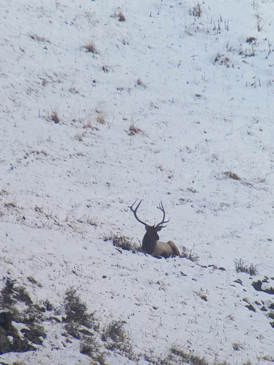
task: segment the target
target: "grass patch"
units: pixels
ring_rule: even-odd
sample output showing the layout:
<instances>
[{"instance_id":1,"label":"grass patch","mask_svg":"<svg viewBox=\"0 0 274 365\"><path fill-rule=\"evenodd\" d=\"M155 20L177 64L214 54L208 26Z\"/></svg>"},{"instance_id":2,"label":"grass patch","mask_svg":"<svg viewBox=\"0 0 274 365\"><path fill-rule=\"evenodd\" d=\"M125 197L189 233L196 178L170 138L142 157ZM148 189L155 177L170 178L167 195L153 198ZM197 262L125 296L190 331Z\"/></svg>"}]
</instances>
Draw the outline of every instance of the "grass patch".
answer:
<instances>
[{"instance_id":1,"label":"grass patch","mask_svg":"<svg viewBox=\"0 0 274 365\"><path fill-rule=\"evenodd\" d=\"M241 259L239 259L234 261L235 265L235 268L237 273L241 272L246 273L252 276L258 275L257 274L257 269L255 265L253 264L248 265Z\"/></svg>"},{"instance_id":2,"label":"grass patch","mask_svg":"<svg viewBox=\"0 0 274 365\"><path fill-rule=\"evenodd\" d=\"M92 42L89 42L89 43L83 46L82 48L85 49L86 52L91 53L95 55L98 55L99 53L99 52L95 46Z\"/></svg>"},{"instance_id":3,"label":"grass patch","mask_svg":"<svg viewBox=\"0 0 274 365\"><path fill-rule=\"evenodd\" d=\"M113 245L114 246L123 250L135 252L137 252L141 251L141 247L132 241L126 236L125 236L118 234L113 234L103 237L104 241L111 241Z\"/></svg>"}]
</instances>

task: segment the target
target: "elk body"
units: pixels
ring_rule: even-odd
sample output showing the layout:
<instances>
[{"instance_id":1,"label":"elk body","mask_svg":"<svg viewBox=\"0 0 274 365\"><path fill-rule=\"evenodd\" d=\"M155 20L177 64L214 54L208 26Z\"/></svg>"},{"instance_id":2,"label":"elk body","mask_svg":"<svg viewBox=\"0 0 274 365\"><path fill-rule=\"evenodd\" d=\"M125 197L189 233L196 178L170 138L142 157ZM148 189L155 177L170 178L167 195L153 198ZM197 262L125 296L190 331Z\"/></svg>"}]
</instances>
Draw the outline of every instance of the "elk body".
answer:
<instances>
[{"instance_id":1,"label":"elk body","mask_svg":"<svg viewBox=\"0 0 274 365\"><path fill-rule=\"evenodd\" d=\"M165 220L165 211L161 202L157 208L164 214L162 220L157 224L151 226L139 219L137 215L137 211L142 201L141 199L134 209L135 201L130 207L130 208L134 215L137 221L141 223L145 226L146 232L143 238L142 243L142 250L147 253L155 257L166 257L164 258L175 256L180 256L180 253L175 243L172 241L165 242L159 241L159 237L158 232L163 228L164 228L166 223L168 223L168 220Z\"/></svg>"}]
</instances>

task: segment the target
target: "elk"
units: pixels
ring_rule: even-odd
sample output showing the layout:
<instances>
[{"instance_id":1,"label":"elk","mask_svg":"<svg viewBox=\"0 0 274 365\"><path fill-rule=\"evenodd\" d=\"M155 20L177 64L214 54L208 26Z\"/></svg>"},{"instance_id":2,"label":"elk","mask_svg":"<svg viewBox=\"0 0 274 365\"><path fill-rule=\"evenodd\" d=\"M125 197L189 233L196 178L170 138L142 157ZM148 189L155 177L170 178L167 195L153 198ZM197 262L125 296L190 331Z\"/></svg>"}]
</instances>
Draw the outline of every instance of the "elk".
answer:
<instances>
[{"instance_id":1,"label":"elk","mask_svg":"<svg viewBox=\"0 0 274 365\"><path fill-rule=\"evenodd\" d=\"M141 199L135 207L136 201L129 207L137 221L141 223L145 226L146 232L143 238L142 243L142 248L143 252L147 253L155 257L166 257L164 258L175 256L180 256L180 253L175 243L172 241L165 242L159 241L159 237L158 232L162 230L170 220L165 220L165 212L162 201L157 208L161 211L163 215L162 220L158 224L154 225L149 225L141 220L137 215L137 211L143 201Z\"/></svg>"}]
</instances>

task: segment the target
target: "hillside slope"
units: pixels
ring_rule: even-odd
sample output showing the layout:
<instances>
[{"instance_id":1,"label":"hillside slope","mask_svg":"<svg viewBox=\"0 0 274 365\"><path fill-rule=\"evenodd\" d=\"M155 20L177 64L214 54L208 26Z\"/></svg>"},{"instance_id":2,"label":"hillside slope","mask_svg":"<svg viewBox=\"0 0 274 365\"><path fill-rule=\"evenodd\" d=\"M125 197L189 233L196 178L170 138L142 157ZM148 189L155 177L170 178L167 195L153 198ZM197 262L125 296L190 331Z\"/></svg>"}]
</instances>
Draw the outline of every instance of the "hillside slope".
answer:
<instances>
[{"instance_id":1,"label":"hillside slope","mask_svg":"<svg viewBox=\"0 0 274 365\"><path fill-rule=\"evenodd\" d=\"M1 251L0 255L1 285L0 341L1 363L44 364L100 364L195 363L199 358L210 364L268 364L274 361L274 277L273 216L274 152L273 143L274 51L273 2L265 0L243 1L185 1L147 0L141 6L139 1L101 0L79 2L27 0L23 2L12 0L0 6L2 16L0 46L1 114L0 203ZM116 247L111 243L128 241L139 247L145 230L134 218L128 207L135 199L144 199L138 213L146 222L155 223L161 219L157 206L161 200L171 221L161 233L161 240L175 240L184 257L159 260L139 252ZM14 319L8 320L2 313L11 313ZM15 352L17 340L23 352Z\"/></svg>"}]
</instances>

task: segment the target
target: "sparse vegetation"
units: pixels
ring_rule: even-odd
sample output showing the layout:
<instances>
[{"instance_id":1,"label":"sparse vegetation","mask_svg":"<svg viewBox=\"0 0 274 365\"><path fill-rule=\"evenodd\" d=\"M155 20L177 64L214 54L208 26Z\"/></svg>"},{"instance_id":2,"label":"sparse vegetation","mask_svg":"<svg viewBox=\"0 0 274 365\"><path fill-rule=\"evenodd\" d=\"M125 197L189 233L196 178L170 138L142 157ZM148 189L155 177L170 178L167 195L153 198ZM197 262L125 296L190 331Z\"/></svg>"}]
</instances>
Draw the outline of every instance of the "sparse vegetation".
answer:
<instances>
[{"instance_id":1,"label":"sparse vegetation","mask_svg":"<svg viewBox=\"0 0 274 365\"><path fill-rule=\"evenodd\" d=\"M87 50L86 51L86 52L91 53L95 55L98 55L99 53L99 52L95 46L92 42L89 43L83 46L83 49Z\"/></svg>"},{"instance_id":2,"label":"sparse vegetation","mask_svg":"<svg viewBox=\"0 0 274 365\"><path fill-rule=\"evenodd\" d=\"M88 313L86 304L82 302L77 293L75 289L71 288L72 289L67 290L64 301L65 315L63 319L65 325L65 329L69 335L79 340L80 342L80 352L90 357L94 361L98 364L103 365L105 364L104 356L104 352L99 340L100 334L99 332L100 328L98 320L95 318L94 314Z\"/></svg>"},{"instance_id":3,"label":"sparse vegetation","mask_svg":"<svg viewBox=\"0 0 274 365\"><path fill-rule=\"evenodd\" d=\"M247 273L252 276L256 275L257 273L257 269L255 265L253 264L248 265L244 263L245 262L241 259L239 259L234 261L236 270L236 272L240 272Z\"/></svg>"},{"instance_id":4,"label":"sparse vegetation","mask_svg":"<svg viewBox=\"0 0 274 365\"><path fill-rule=\"evenodd\" d=\"M13 298L14 288L15 284L15 280L13 280L8 277L7 277L5 281L5 284L1 291L0 304L1 307L4 308L8 308L15 302Z\"/></svg>"},{"instance_id":5,"label":"sparse vegetation","mask_svg":"<svg viewBox=\"0 0 274 365\"><path fill-rule=\"evenodd\" d=\"M96 119L97 123L102 124L100 125L104 125L106 122L104 116L102 114L98 114Z\"/></svg>"},{"instance_id":6,"label":"sparse vegetation","mask_svg":"<svg viewBox=\"0 0 274 365\"><path fill-rule=\"evenodd\" d=\"M46 43L50 43L45 37L39 36L36 34L30 34L30 38L33 40L38 41L36 42Z\"/></svg>"},{"instance_id":7,"label":"sparse vegetation","mask_svg":"<svg viewBox=\"0 0 274 365\"><path fill-rule=\"evenodd\" d=\"M99 128L95 126L90 122L87 123L83 125L83 129L87 130L91 130L91 131L95 130L98 131L99 129Z\"/></svg>"},{"instance_id":8,"label":"sparse vegetation","mask_svg":"<svg viewBox=\"0 0 274 365\"><path fill-rule=\"evenodd\" d=\"M126 20L126 18L123 12L122 11L117 9L117 11L112 15L110 16L113 18L119 19L117 20L120 22L125 22Z\"/></svg>"},{"instance_id":9,"label":"sparse vegetation","mask_svg":"<svg viewBox=\"0 0 274 365\"><path fill-rule=\"evenodd\" d=\"M200 18L202 15L202 11L200 3L198 3L190 9L189 12L190 15L195 17Z\"/></svg>"},{"instance_id":10,"label":"sparse vegetation","mask_svg":"<svg viewBox=\"0 0 274 365\"><path fill-rule=\"evenodd\" d=\"M65 327L67 333L80 341L80 352L88 356L101 365L105 364L105 355L106 351L116 352L130 359L135 359L130 339L124 328L125 322L120 320L118 321L113 321L102 330L100 328L99 322L93 314L88 313L86 305L82 302L77 294L75 289L70 289L66 292L65 301L65 310L66 316L64 317Z\"/></svg>"},{"instance_id":11,"label":"sparse vegetation","mask_svg":"<svg viewBox=\"0 0 274 365\"><path fill-rule=\"evenodd\" d=\"M208 365L205 359L192 353L186 352L177 347L172 347L165 357L157 357L153 352L143 354L134 352L133 346L130 337L125 328L126 322L122 320L113 320L109 324L102 326L94 314L88 313L86 304L82 302L75 289L71 288L66 291L64 302L64 309L65 313L60 322L56 317L55 323L63 323L65 331L62 335L66 338L66 343L70 343L69 337L71 336L79 341L80 345L79 352L91 358L92 363L99 365L107 365L107 355L113 352L136 362L143 358L150 364L155 365L175 365L179 364L200 365ZM15 280L7 278L4 286L1 291L0 304L1 313L0 314L0 353L15 351L25 351L34 350L37 346L42 345L46 335L43 325L43 321L54 318L52 316L47 319L46 312L54 309L52 304L45 300L41 306L35 305L32 300L26 289L16 284ZM16 309L16 302L23 302L27 308L21 312ZM12 324L13 321L25 324L19 332ZM203 300L207 301L207 297L202 290L198 294ZM232 348L237 351L242 349L241 345L234 343ZM33 285L37 285L37 281L32 276L30 281ZM268 318L273 319L273 314L271 311ZM273 320L270 324L274 326ZM227 364L225 362L217 364Z\"/></svg>"},{"instance_id":12,"label":"sparse vegetation","mask_svg":"<svg viewBox=\"0 0 274 365\"><path fill-rule=\"evenodd\" d=\"M174 365L178 364L201 365L208 365L208 364L204 358L198 356L182 350L176 347L171 347L168 354L166 358L162 360L159 360L158 364L161 365Z\"/></svg>"},{"instance_id":13,"label":"sparse vegetation","mask_svg":"<svg viewBox=\"0 0 274 365\"><path fill-rule=\"evenodd\" d=\"M81 326L91 329L98 332L99 326L96 320L93 315L88 313L86 305L82 302L77 294L75 288L67 290L64 302L65 308L65 315L64 320L65 324L65 328L70 335L76 338L81 338Z\"/></svg>"},{"instance_id":14,"label":"sparse vegetation","mask_svg":"<svg viewBox=\"0 0 274 365\"><path fill-rule=\"evenodd\" d=\"M225 176L234 180L240 181L241 179L238 174L235 173L231 171L225 171L224 174Z\"/></svg>"},{"instance_id":15,"label":"sparse vegetation","mask_svg":"<svg viewBox=\"0 0 274 365\"><path fill-rule=\"evenodd\" d=\"M120 11L117 15L119 23L120 22L125 22L126 20L126 18L124 14Z\"/></svg>"},{"instance_id":16,"label":"sparse vegetation","mask_svg":"<svg viewBox=\"0 0 274 365\"><path fill-rule=\"evenodd\" d=\"M137 127L133 124L131 124L127 132L129 136L133 136L137 134L143 134L143 131L139 128Z\"/></svg>"},{"instance_id":17,"label":"sparse vegetation","mask_svg":"<svg viewBox=\"0 0 274 365\"><path fill-rule=\"evenodd\" d=\"M57 0L49 4L26 2L2 2L2 59L0 74L2 85L2 112L0 201L1 235L0 268L0 365L26 365L33 362L103 365L115 363L142 363L157 365L205 365L219 358L245 365L260 362L274 363L271 341L274 325L274 275L271 264L274 239L271 224L273 206L273 104L271 98L274 84L273 69L273 23L270 0L252 0L244 5L239 1L223 4L198 0L187 2L150 1L138 8L137 2L108 2L102 10L102 2L93 0L82 4ZM141 249L142 240L127 214L126 201L135 195L148 201L143 216L154 226L159 212L153 212L153 201L162 198L171 209L166 219L164 214L151 248L163 237L176 240L180 252L176 258L162 259L150 257L151 250ZM143 228L135 227L138 232L148 231L149 225L143 222ZM162 234L170 217L170 233ZM28 355L17 352L34 351Z\"/></svg>"},{"instance_id":18,"label":"sparse vegetation","mask_svg":"<svg viewBox=\"0 0 274 365\"><path fill-rule=\"evenodd\" d=\"M104 237L104 241L111 241L113 245L114 246L122 249L128 251L136 252L141 250L140 246L133 242L128 237L118 234L112 234Z\"/></svg>"},{"instance_id":19,"label":"sparse vegetation","mask_svg":"<svg viewBox=\"0 0 274 365\"><path fill-rule=\"evenodd\" d=\"M195 33L201 33L217 35L222 33L224 31L229 32L230 28L229 20L225 19L221 16L220 17L219 15L217 19L211 18L211 19L210 23L201 22L200 19L202 16L203 11L202 10L200 3L199 3L189 10L189 15L193 17L194 17L194 21L190 24L185 26L185 33L191 36Z\"/></svg>"},{"instance_id":20,"label":"sparse vegetation","mask_svg":"<svg viewBox=\"0 0 274 365\"><path fill-rule=\"evenodd\" d=\"M136 84L136 86L139 86L143 88L144 89L148 88L147 87L145 83L140 79L137 79Z\"/></svg>"},{"instance_id":21,"label":"sparse vegetation","mask_svg":"<svg viewBox=\"0 0 274 365\"><path fill-rule=\"evenodd\" d=\"M86 337L81 341L80 346L80 353L81 353L88 356L93 360L92 364L97 365L107 365L106 361L105 360L104 354L98 345L98 343L91 337Z\"/></svg>"},{"instance_id":22,"label":"sparse vegetation","mask_svg":"<svg viewBox=\"0 0 274 365\"><path fill-rule=\"evenodd\" d=\"M194 293L203 300L205 301L209 301L208 300L207 294L203 291L205 290L201 289L197 292Z\"/></svg>"},{"instance_id":23,"label":"sparse vegetation","mask_svg":"<svg viewBox=\"0 0 274 365\"><path fill-rule=\"evenodd\" d=\"M49 119L55 123L55 124L59 124L60 123L60 119L57 113L57 111L56 113L55 111L51 113L49 117Z\"/></svg>"},{"instance_id":24,"label":"sparse vegetation","mask_svg":"<svg viewBox=\"0 0 274 365\"><path fill-rule=\"evenodd\" d=\"M262 18L258 12L255 16L257 21L257 31L260 32L261 32L263 28L262 23Z\"/></svg>"},{"instance_id":25,"label":"sparse vegetation","mask_svg":"<svg viewBox=\"0 0 274 365\"><path fill-rule=\"evenodd\" d=\"M109 73L110 71L110 70L109 66L104 65L103 64L102 69L105 73Z\"/></svg>"},{"instance_id":26,"label":"sparse vegetation","mask_svg":"<svg viewBox=\"0 0 274 365\"><path fill-rule=\"evenodd\" d=\"M232 67L233 68L234 66L229 57L223 54L218 53L215 58L214 61L215 64L222 65L226 66L228 68Z\"/></svg>"},{"instance_id":27,"label":"sparse vegetation","mask_svg":"<svg viewBox=\"0 0 274 365\"><path fill-rule=\"evenodd\" d=\"M114 320L106 326L102 334L102 339L105 343L106 348L111 351L115 351L123 355L132 360L136 359L136 355L134 355L130 339L124 328L125 322L120 320Z\"/></svg>"},{"instance_id":28,"label":"sparse vegetation","mask_svg":"<svg viewBox=\"0 0 274 365\"><path fill-rule=\"evenodd\" d=\"M233 343L232 346L233 350L235 351L239 351L244 348L243 347L241 344L237 343Z\"/></svg>"},{"instance_id":29,"label":"sparse vegetation","mask_svg":"<svg viewBox=\"0 0 274 365\"><path fill-rule=\"evenodd\" d=\"M46 310L43 306L39 306L34 304L27 291L24 287L16 284L16 281L7 277L4 286L1 291L0 302L0 354L8 352L22 352L34 350L36 345L41 345L46 335L42 322L43 316ZM21 330L17 329L12 322L21 323ZM22 302L24 305L23 309L19 310L17 304Z\"/></svg>"},{"instance_id":30,"label":"sparse vegetation","mask_svg":"<svg viewBox=\"0 0 274 365\"><path fill-rule=\"evenodd\" d=\"M116 321L114 320L105 328L103 333L102 336L102 340L104 341L108 341L106 340L110 339L114 342L124 342L127 337L128 337L125 332L124 327L125 322L120 320L121 321Z\"/></svg>"},{"instance_id":31,"label":"sparse vegetation","mask_svg":"<svg viewBox=\"0 0 274 365\"><path fill-rule=\"evenodd\" d=\"M199 256L195 254L192 250L189 249L184 246L182 246L181 253L181 257L185 258L193 262L197 262L199 260Z\"/></svg>"}]
</instances>

